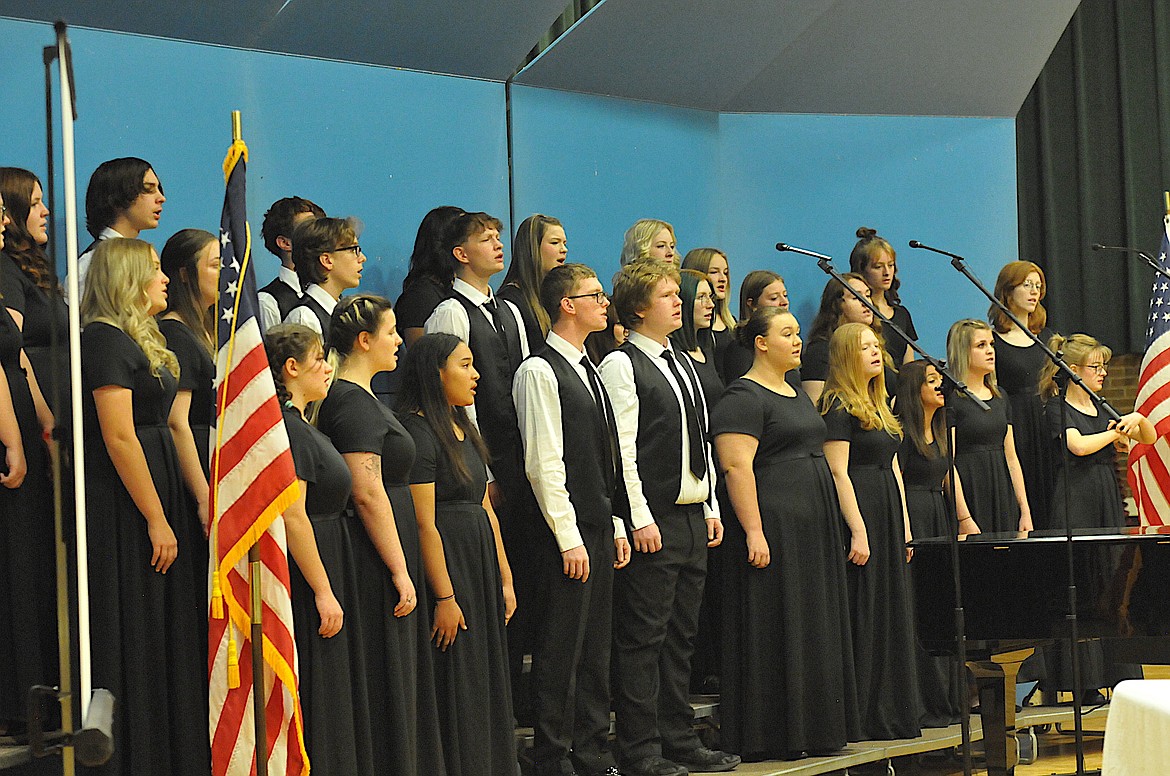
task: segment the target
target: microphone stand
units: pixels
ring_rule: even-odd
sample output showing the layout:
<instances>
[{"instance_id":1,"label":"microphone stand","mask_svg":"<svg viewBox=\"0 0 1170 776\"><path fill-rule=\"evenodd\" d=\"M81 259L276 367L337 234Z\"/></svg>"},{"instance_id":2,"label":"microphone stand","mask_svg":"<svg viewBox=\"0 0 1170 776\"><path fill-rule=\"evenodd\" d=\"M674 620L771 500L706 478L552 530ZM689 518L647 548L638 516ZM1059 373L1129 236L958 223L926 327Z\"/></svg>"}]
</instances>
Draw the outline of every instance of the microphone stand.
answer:
<instances>
[{"instance_id":1,"label":"microphone stand","mask_svg":"<svg viewBox=\"0 0 1170 776\"><path fill-rule=\"evenodd\" d=\"M952 266L974 284L991 303L1031 339L1057 368L1056 380L1063 386L1059 399L1061 403L1061 429L1060 440L1063 450L1062 460L1065 484L1065 538L1068 581L1066 621L1069 627L1069 641L1073 678L1074 736L1078 776L1087 776L1084 764L1084 737L1082 709L1081 666L1078 647L1079 639L1077 592L1072 528L1067 516L1069 505L1069 456L1065 426L1065 399L1069 382L1074 383L1084 390L1097 407L1114 421L1119 421L1122 417L1108 402L1093 392L1059 355L1055 353L1016 317L1008 307L987 290L966 265L964 257L925 245L916 240L909 243L911 248L923 249L950 257Z\"/></svg>"},{"instance_id":2,"label":"microphone stand","mask_svg":"<svg viewBox=\"0 0 1170 776\"><path fill-rule=\"evenodd\" d=\"M965 672L967 661L967 647L965 635L965 612L962 601L958 529L957 523L955 529L948 533L954 598L954 624L956 644L956 658L953 664L953 677L960 689L961 714L960 719L964 776L972 776L970 713L970 694ZM938 371L944 381L944 413L950 396L957 390L986 412L991 408L977 396L945 366L944 362L927 353L891 320L880 312L871 300L853 288L831 264L831 257L779 242L775 249L806 255L817 259L818 267L837 281L879 320L904 339L915 352ZM957 489L953 445L948 445L948 468L950 476L950 504L953 516L957 518ZM950 428L950 417L947 413L948 433Z\"/></svg>"},{"instance_id":3,"label":"microphone stand","mask_svg":"<svg viewBox=\"0 0 1170 776\"><path fill-rule=\"evenodd\" d=\"M1107 250L1108 251L1116 251L1135 254L1141 258L1159 275L1170 280L1170 273L1157 262L1153 257L1141 250L1122 246L1108 246L1100 244L1091 244L1091 249L1095 251Z\"/></svg>"}]
</instances>

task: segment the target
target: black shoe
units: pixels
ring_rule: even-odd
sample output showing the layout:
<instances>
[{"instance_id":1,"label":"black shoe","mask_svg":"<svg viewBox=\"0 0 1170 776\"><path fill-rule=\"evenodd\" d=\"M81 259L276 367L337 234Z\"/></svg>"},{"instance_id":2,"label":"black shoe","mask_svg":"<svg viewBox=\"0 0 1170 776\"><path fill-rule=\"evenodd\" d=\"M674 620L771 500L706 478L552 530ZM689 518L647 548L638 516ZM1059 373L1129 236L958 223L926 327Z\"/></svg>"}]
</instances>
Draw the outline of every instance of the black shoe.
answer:
<instances>
[{"instance_id":1,"label":"black shoe","mask_svg":"<svg viewBox=\"0 0 1170 776\"><path fill-rule=\"evenodd\" d=\"M700 746L691 751L674 755L672 759L692 772L700 773L732 771L742 762L740 756Z\"/></svg>"},{"instance_id":2,"label":"black shoe","mask_svg":"<svg viewBox=\"0 0 1170 776\"><path fill-rule=\"evenodd\" d=\"M629 764L623 765L621 773L625 776L688 776L687 768L657 755L652 755L640 759Z\"/></svg>"}]
</instances>

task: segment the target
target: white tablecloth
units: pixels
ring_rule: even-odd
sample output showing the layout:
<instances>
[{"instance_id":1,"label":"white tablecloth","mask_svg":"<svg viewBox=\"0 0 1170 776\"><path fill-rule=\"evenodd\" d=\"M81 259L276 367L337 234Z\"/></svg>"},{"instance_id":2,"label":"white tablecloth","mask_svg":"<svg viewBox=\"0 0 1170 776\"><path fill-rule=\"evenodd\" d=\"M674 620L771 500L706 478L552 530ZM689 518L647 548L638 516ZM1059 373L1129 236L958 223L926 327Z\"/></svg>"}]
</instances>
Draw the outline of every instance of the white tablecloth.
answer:
<instances>
[{"instance_id":1,"label":"white tablecloth","mask_svg":"<svg viewBox=\"0 0 1170 776\"><path fill-rule=\"evenodd\" d=\"M1105 734L1102 771L1104 776L1165 776L1170 773L1170 680L1128 680L1117 685L1111 700Z\"/></svg>"}]
</instances>

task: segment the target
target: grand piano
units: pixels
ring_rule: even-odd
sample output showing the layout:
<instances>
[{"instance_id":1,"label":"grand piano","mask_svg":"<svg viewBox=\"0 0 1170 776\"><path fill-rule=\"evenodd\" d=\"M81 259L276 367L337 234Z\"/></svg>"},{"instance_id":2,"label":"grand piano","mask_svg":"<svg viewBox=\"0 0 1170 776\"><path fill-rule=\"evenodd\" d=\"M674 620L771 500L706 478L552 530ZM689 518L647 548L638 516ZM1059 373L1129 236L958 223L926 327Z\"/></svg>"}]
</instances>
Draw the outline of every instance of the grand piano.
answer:
<instances>
[{"instance_id":1,"label":"grand piano","mask_svg":"<svg viewBox=\"0 0 1170 776\"><path fill-rule=\"evenodd\" d=\"M978 684L989 775L1011 776L1018 761L1015 734L1015 675L1031 648L1069 636L1067 539L1064 531L1036 531L1028 533L986 534L965 537L958 547L968 664ZM1101 638L1108 658L1122 662L1170 665L1170 527L1149 527L1122 529L1080 529L1072 532L1077 605L1077 626L1080 639ZM923 647L933 654L956 654L955 594L949 538L914 540L914 557L910 565L918 633Z\"/></svg>"}]
</instances>

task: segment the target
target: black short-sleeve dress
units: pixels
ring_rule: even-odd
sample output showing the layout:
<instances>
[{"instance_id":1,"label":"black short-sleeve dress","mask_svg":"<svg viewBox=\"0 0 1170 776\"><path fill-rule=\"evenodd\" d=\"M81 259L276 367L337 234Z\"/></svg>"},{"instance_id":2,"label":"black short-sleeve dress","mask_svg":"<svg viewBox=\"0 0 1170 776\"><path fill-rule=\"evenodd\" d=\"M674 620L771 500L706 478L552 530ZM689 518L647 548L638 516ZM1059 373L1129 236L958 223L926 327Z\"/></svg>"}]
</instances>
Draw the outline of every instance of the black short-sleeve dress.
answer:
<instances>
[{"instance_id":1,"label":"black short-sleeve dress","mask_svg":"<svg viewBox=\"0 0 1170 776\"><path fill-rule=\"evenodd\" d=\"M1037 529L1047 528L1051 507L1052 487L1059 459L1055 456L1052 441L1044 414L1044 402L1038 395L1039 372L1048 360L1039 346L1033 343L1026 347L1015 346L1005 341L997 331L995 337L997 385L1006 394L1011 410L1014 442L1022 471L1033 521ZM1055 333L1046 327L1038 336L1045 345Z\"/></svg>"},{"instance_id":2,"label":"black short-sleeve dress","mask_svg":"<svg viewBox=\"0 0 1170 776\"><path fill-rule=\"evenodd\" d=\"M388 568L351 504L352 545L359 584L359 607L351 621L360 624L374 740L375 763L391 772L410 776L444 772L434 680L433 648L430 644L429 600L420 552L418 530L408 481L415 457L415 442L391 410L360 386L346 380L336 380L322 404L317 424L340 454L371 453L380 456L383 482L393 510L395 526L419 605L404 618L392 615L400 597Z\"/></svg>"},{"instance_id":3,"label":"black short-sleeve dress","mask_svg":"<svg viewBox=\"0 0 1170 776\"><path fill-rule=\"evenodd\" d=\"M361 527L353 526L345 514L352 488L351 474L343 459L322 433L305 422L298 409L285 407L283 415L298 480L306 482L306 509L318 551L333 593L343 609L343 628L329 639L318 635L321 623L314 592L290 552L289 561L291 592L306 747L314 773L343 775L375 772L371 732L370 709L364 678L367 668L361 646L363 639L357 577L350 532Z\"/></svg>"},{"instance_id":4,"label":"black short-sleeve dress","mask_svg":"<svg viewBox=\"0 0 1170 776\"><path fill-rule=\"evenodd\" d=\"M1062 529L1068 524L1073 528L1120 528L1125 526L1125 513L1121 502L1115 467L1116 448L1111 443L1096 452L1085 456L1068 455L1067 474L1064 464L1058 461L1051 505L1050 526ZM1077 430L1082 436L1106 432L1111 419L1099 411L1095 416L1085 414L1067 402L1063 402L1065 407L1065 427ZM1046 403L1045 412L1051 445L1060 453L1059 440L1061 429L1061 399L1055 396ZM1068 488L1068 508L1065 501L1066 481Z\"/></svg>"},{"instance_id":5,"label":"black short-sleeve dress","mask_svg":"<svg viewBox=\"0 0 1170 776\"><path fill-rule=\"evenodd\" d=\"M908 346L908 339L897 334L889 327L883 327L882 333L886 350L891 356L895 365L901 366ZM918 341L918 336L909 310L900 304L892 304L893 313L890 320L899 327L907 336L909 340Z\"/></svg>"},{"instance_id":6,"label":"black short-sleeve dress","mask_svg":"<svg viewBox=\"0 0 1170 776\"><path fill-rule=\"evenodd\" d=\"M871 555L866 565L847 564L858 697L863 732L868 739L917 738L921 705L908 583L902 501L892 467L901 440L880 429L864 430L858 419L839 406L826 413L827 440L850 443L848 472L865 525Z\"/></svg>"},{"instance_id":7,"label":"black short-sleeve dress","mask_svg":"<svg viewBox=\"0 0 1170 776\"><path fill-rule=\"evenodd\" d=\"M66 430L70 422L68 409L70 388L69 383L68 314L63 296L57 291L42 288L20 269L14 260L7 254L0 254L0 288L5 306L22 314L24 318L22 326L24 347L45 400L54 414L57 426ZM53 290L58 286L55 275L50 284Z\"/></svg>"},{"instance_id":8,"label":"black short-sleeve dress","mask_svg":"<svg viewBox=\"0 0 1170 776\"><path fill-rule=\"evenodd\" d=\"M955 393L948 406L955 432L955 466L960 478L968 508L983 532L1014 532L1018 530L1020 515L1019 505L1008 468L1004 445L1007 430L1012 421L1011 406L1003 396L994 396L986 401L990 409L985 412L965 397Z\"/></svg>"},{"instance_id":9,"label":"black short-sleeve dress","mask_svg":"<svg viewBox=\"0 0 1170 776\"><path fill-rule=\"evenodd\" d=\"M918 539L947 536L957 531L957 523L953 517L949 498L944 491L944 482L948 473L948 459L942 454L937 439L930 442L931 457L924 456L908 435L903 441L898 456L903 478L907 507L913 538ZM932 656L916 645L923 713L920 722L923 727L944 727L957 723L961 714L961 688L957 686L953 673L953 664L950 658Z\"/></svg>"},{"instance_id":10,"label":"black short-sleeve dress","mask_svg":"<svg viewBox=\"0 0 1170 776\"><path fill-rule=\"evenodd\" d=\"M0 487L0 721L23 721L26 715L25 700L28 688L34 685L54 686L58 678L54 515L48 455L25 373L20 364L21 332L5 307L0 306L0 364L9 387L27 468L23 483L15 489ZM5 467L5 449L0 445L0 466Z\"/></svg>"},{"instance_id":11,"label":"black short-sleeve dress","mask_svg":"<svg viewBox=\"0 0 1170 776\"><path fill-rule=\"evenodd\" d=\"M214 393L215 365L209 351L199 340L194 332L183 322L171 319L161 319L159 327L167 341L168 349L175 353L180 366L178 391L191 391L191 403L189 413L189 421L205 476L210 474L211 431L215 412L215 397Z\"/></svg>"},{"instance_id":12,"label":"black short-sleeve dress","mask_svg":"<svg viewBox=\"0 0 1170 776\"><path fill-rule=\"evenodd\" d=\"M210 770L209 738L205 722L208 713L207 650L207 566L194 570L192 558L200 541L206 559L206 542L182 478L167 419L178 381L164 368L156 378L144 353L126 333L111 325L93 321L82 331L82 367L86 429L86 485L93 686L110 688L118 702L113 731L117 745L111 763L99 771L103 774L207 774ZM132 391L134 427L165 514L178 542L177 560L164 576L150 566L152 547L144 518L121 480L103 443L93 392L112 385Z\"/></svg>"},{"instance_id":13,"label":"black short-sleeve dress","mask_svg":"<svg viewBox=\"0 0 1170 776\"><path fill-rule=\"evenodd\" d=\"M834 482L824 456L825 423L803 390L789 398L743 377L730 385L712 415L712 434L745 434L760 441L753 464L762 525L772 557L769 567L757 570L747 563L746 536L737 518L726 518L725 557L721 717L722 745L755 760L839 749L860 735L846 577L845 539Z\"/></svg>"},{"instance_id":14,"label":"black short-sleeve dress","mask_svg":"<svg viewBox=\"0 0 1170 776\"><path fill-rule=\"evenodd\" d=\"M818 339L808 343L802 352L800 373L803 380L814 381L823 381L827 380L829 369L829 339ZM896 392L897 382L897 372L888 364L884 366L883 377L887 392L887 396L892 400ZM899 363L896 358L894 363Z\"/></svg>"},{"instance_id":15,"label":"black short-sleeve dress","mask_svg":"<svg viewBox=\"0 0 1170 776\"><path fill-rule=\"evenodd\" d=\"M424 327L427 320L439 304L450 295L450 288L429 277L420 277L405 288L394 304L394 310L397 317L397 326L399 330Z\"/></svg>"},{"instance_id":16,"label":"black short-sleeve dress","mask_svg":"<svg viewBox=\"0 0 1170 776\"><path fill-rule=\"evenodd\" d=\"M447 569L468 629L460 631L446 651L434 651L435 675L442 736L447 772L453 776L512 776L518 772L515 743L502 584L493 531L482 504L487 482L485 466L472 442L466 439L459 444L459 452L472 480L461 482L426 419L411 413L400 418L415 442L417 452L410 475L411 484L435 483L435 523L442 540Z\"/></svg>"}]
</instances>

